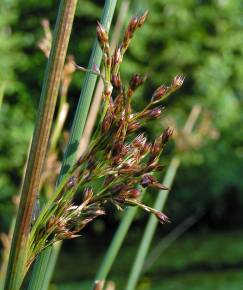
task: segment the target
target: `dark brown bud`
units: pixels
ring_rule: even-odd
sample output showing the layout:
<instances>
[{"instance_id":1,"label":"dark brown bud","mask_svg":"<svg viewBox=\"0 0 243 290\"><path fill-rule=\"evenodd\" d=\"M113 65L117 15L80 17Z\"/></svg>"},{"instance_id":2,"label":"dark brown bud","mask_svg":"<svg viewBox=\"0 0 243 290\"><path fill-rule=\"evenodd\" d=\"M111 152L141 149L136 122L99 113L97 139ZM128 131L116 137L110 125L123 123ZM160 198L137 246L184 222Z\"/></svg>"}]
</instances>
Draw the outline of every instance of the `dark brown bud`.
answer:
<instances>
[{"instance_id":1,"label":"dark brown bud","mask_svg":"<svg viewBox=\"0 0 243 290\"><path fill-rule=\"evenodd\" d=\"M127 129L127 133L131 133L136 131L137 129L141 128L141 124L140 123L135 121L136 122L133 122L129 124Z\"/></svg>"},{"instance_id":2,"label":"dark brown bud","mask_svg":"<svg viewBox=\"0 0 243 290\"><path fill-rule=\"evenodd\" d=\"M161 149L162 145L162 135L158 137L157 137L154 142L152 146L151 153L153 157L152 159L154 159L157 155L158 154L159 154L162 148Z\"/></svg>"},{"instance_id":3,"label":"dark brown bud","mask_svg":"<svg viewBox=\"0 0 243 290\"><path fill-rule=\"evenodd\" d=\"M151 143L145 143L141 151L141 155L145 155L146 154L151 150L151 145L152 147Z\"/></svg>"},{"instance_id":4,"label":"dark brown bud","mask_svg":"<svg viewBox=\"0 0 243 290\"><path fill-rule=\"evenodd\" d=\"M134 91L135 90L145 82L147 78L147 76L143 76L136 74L134 75L133 75L130 81L129 85L131 89L132 90Z\"/></svg>"},{"instance_id":5,"label":"dark brown bud","mask_svg":"<svg viewBox=\"0 0 243 290\"><path fill-rule=\"evenodd\" d=\"M161 212L157 210L154 210L153 213L159 221L163 224L167 222L170 222L169 218L167 216Z\"/></svg>"},{"instance_id":6,"label":"dark brown bud","mask_svg":"<svg viewBox=\"0 0 243 290\"><path fill-rule=\"evenodd\" d=\"M120 75L112 75L111 80L112 84L114 88L119 89L121 86L121 82Z\"/></svg>"},{"instance_id":7,"label":"dark brown bud","mask_svg":"<svg viewBox=\"0 0 243 290\"><path fill-rule=\"evenodd\" d=\"M110 190L111 194L118 194L120 192L125 190L126 189L126 185L124 184L116 184L118 185L114 185Z\"/></svg>"},{"instance_id":8,"label":"dark brown bud","mask_svg":"<svg viewBox=\"0 0 243 290\"><path fill-rule=\"evenodd\" d=\"M137 189L132 189L128 191L127 190L126 196L129 198L133 198L133 199L137 198L141 195L141 191L140 191Z\"/></svg>"},{"instance_id":9,"label":"dark brown bud","mask_svg":"<svg viewBox=\"0 0 243 290\"><path fill-rule=\"evenodd\" d=\"M167 143L169 139L173 134L174 129L170 127L169 127L163 132L162 139L162 143L165 144Z\"/></svg>"},{"instance_id":10,"label":"dark brown bud","mask_svg":"<svg viewBox=\"0 0 243 290\"><path fill-rule=\"evenodd\" d=\"M132 34L134 31L138 26L139 22L139 18L136 16L132 17L132 18L129 23L128 28L127 30L131 32Z\"/></svg>"},{"instance_id":11,"label":"dark brown bud","mask_svg":"<svg viewBox=\"0 0 243 290\"><path fill-rule=\"evenodd\" d=\"M164 110L164 107L158 107L154 108L146 112L146 115L150 118L159 118Z\"/></svg>"},{"instance_id":12,"label":"dark brown bud","mask_svg":"<svg viewBox=\"0 0 243 290\"><path fill-rule=\"evenodd\" d=\"M87 167L87 169L90 170L94 169L96 167L96 163L92 157L88 160Z\"/></svg>"},{"instance_id":13,"label":"dark brown bud","mask_svg":"<svg viewBox=\"0 0 243 290\"><path fill-rule=\"evenodd\" d=\"M141 183L140 181L141 186L145 188L152 184L154 181L155 180L154 177L148 174L144 174L141 179Z\"/></svg>"},{"instance_id":14,"label":"dark brown bud","mask_svg":"<svg viewBox=\"0 0 243 290\"><path fill-rule=\"evenodd\" d=\"M68 181L66 185L65 189L68 190L72 188L76 185L77 181L77 177L75 176L71 176Z\"/></svg>"},{"instance_id":15,"label":"dark brown bud","mask_svg":"<svg viewBox=\"0 0 243 290\"><path fill-rule=\"evenodd\" d=\"M97 36L100 44L102 48L108 43L108 35L105 29L101 23L97 21Z\"/></svg>"},{"instance_id":16,"label":"dark brown bud","mask_svg":"<svg viewBox=\"0 0 243 290\"><path fill-rule=\"evenodd\" d=\"M169 87L164 85L162 85L156 89L152 96L152 102L158 101L162 99L165 96L169 89Z\"/></svg>"},{"instance_id":17,"label":"dark brown bud","mask_svg":"<svg viewBox=\"0 0 243 290\"><path fill-rule=\"evenodd\" d=\"M114 118L114 114L111 112L107 112L107 113L103 121L102 126L102 131L103 133L107 133L110 128Z\"/></svg>"}]
</instances>

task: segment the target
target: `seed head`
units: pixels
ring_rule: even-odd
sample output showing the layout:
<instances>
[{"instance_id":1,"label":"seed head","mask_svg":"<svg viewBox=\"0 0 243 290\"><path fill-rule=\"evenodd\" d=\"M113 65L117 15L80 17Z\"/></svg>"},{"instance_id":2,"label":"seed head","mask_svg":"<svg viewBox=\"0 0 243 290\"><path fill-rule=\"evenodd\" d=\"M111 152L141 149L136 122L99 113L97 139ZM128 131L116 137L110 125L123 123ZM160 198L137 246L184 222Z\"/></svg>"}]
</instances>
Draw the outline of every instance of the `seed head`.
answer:
<instances>
[{"instance_id":1,"label":"seed head","mask_svg":"<svg viewBox=\"0 0 243 290\"><path fill-rule=\"evenodd\" d=\"M174 129L170 127L169 127L163 132L162 139L162 143L165 144L166 144L172 135L173 135Z\"/></svg>"},{"instance_id":2,"label":"seed head","mask_svg":"<svg viewBox=\"0 0 243 290\"><path fill-rule=\"evenodd\" d=\"M108 45L108 35L104 27L101 23L97 21L97 37L102 48L104 48L107 43Z\"/></svg>"},{"instance_id":3,"label":"seed head","mask_svg":"<svg viewBox=\"0 0 243 290\"><path fill-rule=\"evenodd\" d=\"M173 82L173 86L174 88L178 88L181 87L185 79L185 77L181 75L177 75L174 79Z\"/></svg>"},{"instance_id":4,"label":"seed head","mask_svg":"<svg viewBox=\"0 0 243 290\"><path fill-rule=\"evenodd\" d=\"M161 100L166 94L168 92L169 88L168 86L162 85L156 89L152 96L152 97L151 101L154 102Z\"/></svg>"}]
</instances>

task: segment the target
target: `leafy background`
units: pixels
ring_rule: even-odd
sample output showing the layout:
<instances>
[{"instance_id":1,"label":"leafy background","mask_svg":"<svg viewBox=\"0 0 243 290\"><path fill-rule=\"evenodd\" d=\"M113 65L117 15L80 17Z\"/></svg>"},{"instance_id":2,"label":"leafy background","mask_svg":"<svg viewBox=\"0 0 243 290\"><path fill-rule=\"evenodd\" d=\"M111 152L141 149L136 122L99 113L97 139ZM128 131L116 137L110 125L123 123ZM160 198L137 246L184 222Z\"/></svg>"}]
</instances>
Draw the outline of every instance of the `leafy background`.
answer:
<instances>
[{"instance_id":1,"label":"leafy background","mask_svg":"<svg viewBox=\"0 0 243 290\"><path fill-rule=\"evenodd\" d=\"M187 77L182 89L167 101L165 117L153 124L147 124L146 130L150 136L157 136L168 119L172 119L178 127L182 127L193 105L200 104L210 122L210 126L199 142L198 148L191 148L185 152L178 152L183 161L178 173L167 204L166 212L172 219L172 224L159 229L154 243L190 215L203 208L203 214L193 228L168 249L162 256L165 261L173 261L169 266L168 263L158 266L144 277L139 289L186 289L237 289L242 282L236 266L243 261L243 253L240 246L243 202L242 194L243 184L242 174L243 170L243 117L242 112L243 90L243 5L242 0L150 0L132 1L127 18L139 11L149 9L149 18L143 28L137 33L126 57L122 69L124 77L127 81L133 72L148 73L149 80L134 98L134 106L138 108L143 106L155 88L162 83L169 83L176 74L182 73ZM32 132L46 60L35 44L44 35L40 23L43 18L48 18L53 28L57 9L56 1L38 0L23 1L1 0L0 8L3 12L0 21L0 85L5 85L5 93L0 115L0 221L2 233L7 231L14 211L13 198L18 192L28 147ZM92 279L93 275L118 223L120 216L112 214L90 225L81 239L66 243L54 280L61 285L59 289L72 289L70 282ZM77 11L69 49L79 64L86 66L95 34L95 24L101 13L104 1L80 1ZM130 233L121 258L114 267L114 279L121 279L120 286L126 277L117 273L126 273L140 236L147 216L139 213ZM69 95L70 111L65 130L69 129L78 99L83 77L81 73L76 72ZM89 271L82 269L74 270L75 253L93 265ZM195 271L185 271L196 264L211 265L213 261L217 270L212 273L210 266L206 276L202 267ZM165 163L168 163L174 152L173 145L166 152ZM87 247L91 252L95 248L95 254L80 253L81 247ZM235 264L235 272L221 265ZM215 258L217 252L225 255L225 259L219 260ZM159 272L162 266L164 278L161 285ZM63 265L67 264L71 267L63 273ZM214 245L224 245L225 252ZM194 252L185 257L184 250ZM154 193L146 198L152 202ZM203 240L203 247L196 247ZM233 251L234 246L240 251ZM171 282L170 275L175 276ZM232 283L225 284L226 279ZM205 276L209 282L205 283Z\"/></svg>"}]
</instances>

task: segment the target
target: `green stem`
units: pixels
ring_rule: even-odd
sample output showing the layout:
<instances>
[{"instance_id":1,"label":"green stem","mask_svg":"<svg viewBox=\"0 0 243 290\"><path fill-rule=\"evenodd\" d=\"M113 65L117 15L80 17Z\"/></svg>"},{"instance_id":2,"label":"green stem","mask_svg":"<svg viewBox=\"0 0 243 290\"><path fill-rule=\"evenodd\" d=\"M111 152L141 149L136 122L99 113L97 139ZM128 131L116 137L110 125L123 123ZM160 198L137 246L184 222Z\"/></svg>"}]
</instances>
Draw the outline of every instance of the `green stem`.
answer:
<instances>
[{"instance_id":1,"label":"green stem","mask_svg":"<svg viewBox=\"0 0 243 290\"><path fill-rule=\"evenodd\" d=\"M137 207L132 207L127 209L117 230L107 251L102 262L96 275L96 280L106 280L107 276L110 271L110 270L119 251L123 241L135 216L138 209Z\"/></svg>"},{"instance_id":2,"label":"green stem","mask_svg":"<svg viewBox=\"0 0 243 290\"><path fill-rule=\"evenodd\" d=\"M61 171L58 180L58 185L71 166L75 163L76 157L76 153L84 128L96 82L97 76L89 72L86 74L78 105L73 122L69 140L65 153ZM53 247L49 247L42 252L36 262L32 273L28 290L43 290L47 289L55 266L55 262L52 262L52 259L57 259L57 257L61 243L53 249ZM109 31L117 0L106 0L101 20L101 24ZM102 52L96 38L93 48L88 67L91 71L95 63L99 68L102 57Z\"/></svg>"},{"instance_id":3,"label":"green stem","mask_svg":"<svg viewBox=\"0 0 243 290\"><path fill-rule=\"evenodd\" d=\"M0 86L0 110L3 102L4 94L6 86L6 82L4 81L3 81Z\"/></svg>"},{"instance_id":4,"label":"green stem","mask_svg":"<svg viewBox=\"0 0 243 290\"><path fill-rule=\"evenodd\" d=\"M61 0L54 33L53 43L44 78L40 101L39 109L37 115L36 124L25 176L21 193L21 197L15 227L11 248L5 285L5 290L18 290L23 280L26 269L26 259L27 257L26 246L28 242L29 232L36 195L39 189L40 179L46 153L51 126L63 68L68 44L77 0Z\"/></svg>"},{"instance_id":5,"label":"green stem","mask_svg":"<svg viewBox=\"0 0 243 290\"><path fill-rule=\"evenodd\" d=\"M127 285L125 289L128 290L134 290L140 275L150 245L157 225L158 221L155 217L151 215L148 222L146 227L144 233L142 240L138 249L137 255L133 264L128 281ZM163 183L166 187L171 187L181 160L177 157L174 157L171 162L167 170ZM168 196L168 191L164 191L164 190L159 192L158 196L154 205L154 208L158 210L162 210L164 206Z\"/></svg>"}]
</instances>

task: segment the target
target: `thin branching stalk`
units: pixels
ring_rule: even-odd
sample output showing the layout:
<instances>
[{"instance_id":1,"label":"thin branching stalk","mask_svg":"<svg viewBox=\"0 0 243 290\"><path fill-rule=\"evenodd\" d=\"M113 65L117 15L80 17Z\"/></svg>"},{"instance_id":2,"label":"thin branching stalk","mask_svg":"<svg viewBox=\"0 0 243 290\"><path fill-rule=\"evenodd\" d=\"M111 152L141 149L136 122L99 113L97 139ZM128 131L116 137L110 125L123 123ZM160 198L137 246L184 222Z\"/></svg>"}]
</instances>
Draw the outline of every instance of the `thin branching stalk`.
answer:
<instances>
[{"instance_id":1,"label":"thin branching stalk","mask_svg":"<svg viewBox=\"0 0 243 290\"><path fill-rule=\"evenodd\" d=\"M40 179L46 153L51 126L58 92L64 63L76 6L77 0L63 0L60 4L54 34L54 38L50 56L46 69L40 101L39 109L37 115L36 124L24 181L21 196L12 243L5 285L5 290L16 290L20 288L26 269L26 261L27 255L26 250L26 246L28 242L29 233L36 196L39 189Z\"/></svg>"},{"instance_id":2,"label":"thin branching stalk","mask_svg":"<svg viewBox=\"0 0 243 290\"><path fill-rule=\"evenodd\" d=\"M120 249L129 229L138 209L136 207L132 208L128 208L125 213L118 228L106 253L104 257L96 275L96 280L106 280L107 277L117 256ZM168 168L164 179L162 183L170 187L171 187L174 178L176 174L178 166L179 168L178 157L172 160ZM186 134L190 134L201 110L199 106L195 106L192 110L185 125L183 130ZM161 195L168 194L164 190Z\"/></svg>"},{"instance_id":3,"label":"thin branching stalk","mask_svg":"<svg viewBox=\"0 0 243 290\"><path fill-rule=\"evenodd\" d=\"M96 75L87 72L85 78L80 97L78 105L73 122L69 142L66 149L61 172L58 181L58 185L68 170L75 162L79 142L83 133L84 128L95 85L97 79ZM34 266L29 285L29 290L43 290L47 289L53 272L59 251L61 246L61 241L53 246L46 249L40 254ZM102 25L109 31L117 0L106 0L101 20ZM96 38L93 48L88 67L91 70L94 64L99 67L102 59L102 52Z\"/></svg>"},{"instance_id":4,"label":"thin branching stalk","mask_svg":"<svg viewBox=\"0 0 243 290\"><path fill-rule=\"evenodd\" d=\"M127 284L125 290L134 290L136 286L142 271L145 260L157 226L157 220L152 216L150 216L144 232L143 237L141 241L133 264L130 273ZM166 173L163 183L169 188L171 188L178 169L180 165L181 160L179 156L175 156L171 161ZM193 108L187 120L183 130L185 134L189 135L192 131L201 111L201 107L196 105ZM158 210L162 210L163 209L169 193L166 189L165 191L161 191L158 195L153 207Z\"/></svg>"}]
</instances>

